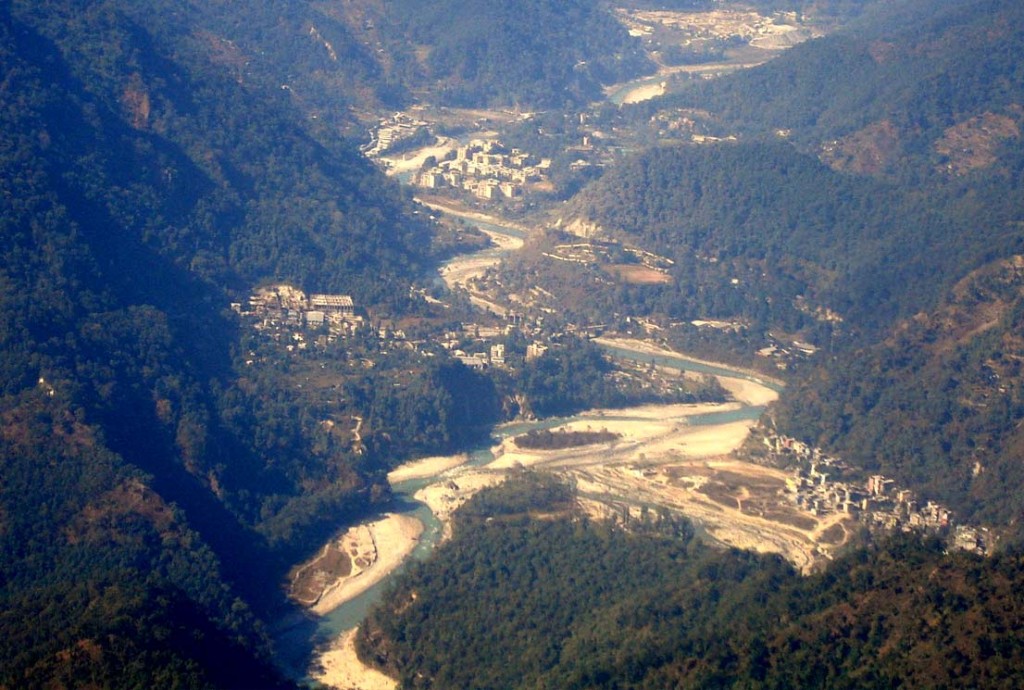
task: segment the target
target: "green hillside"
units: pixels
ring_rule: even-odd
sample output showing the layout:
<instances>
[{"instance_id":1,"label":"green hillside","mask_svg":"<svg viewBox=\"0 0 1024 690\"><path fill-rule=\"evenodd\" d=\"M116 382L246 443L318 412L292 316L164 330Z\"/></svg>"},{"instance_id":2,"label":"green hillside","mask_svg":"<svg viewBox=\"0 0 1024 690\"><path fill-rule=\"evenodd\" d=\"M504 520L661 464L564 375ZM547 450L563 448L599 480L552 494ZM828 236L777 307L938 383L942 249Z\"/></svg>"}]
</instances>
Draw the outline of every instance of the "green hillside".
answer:
<instances>
[{"instance_id":1,"label":"green hillside","mask_svg":"<svg viewBox=\"0 0 1024 690\"><path fill-rule=\"evenodd\" d=\"M663 147L644 152L617 166L573 201L562 222L568 226L575 220L598 227L597 236L639 246L674 260L671 285L646 290L633 307L676 317L740 318L752 322L751 331L808 329L819 342L828 341L830 324L819 319L823 308L840 315L845 336L881 333L895 318L934 303L958 276L990 259L1017 251L1024 240L1005 200L982 209L975 198L959 198L959 191L940 187L925 193L894 182L879 181L834 171L783 142ZM1015 196L1011 180L998 183L1006 195Z\"/></svg>"},{"instance_id":2,"label":"green hillside","mask_svg":"<svg viewBox=\"0 0 1024 690\"><path fill-rule=\"evenodd\" d=\"M690 107L709 112L720 131L771 134L784 130L798 145L841 168L861 173L906 176L923 184L933 184L936 174L961 174L998 165L1007 142L1019 142L1020 108L1024 100L1024 74L1019 57L1024 46L1024 8L1012 0L972 0L964 3L939 0L912 0L905 2L876 4L860 19L831 36L802 44L764 65L714 82L701 83L660 105L647 105L644 112L657 107Z\"/></svg>"},{"instance_id":3,"label":"green hillside","mask_svg":"<svg viewBox=\"0 0 1024 690\"><path fill-rule=\"evenodd\" d=\"M1019 556L992 557L942 554L941 545L906 536L846 555L811 577L800 576L777 557L710 548L694 538L686 523L674 523L655 516L627 531L607 524L590 522L574 512L571 491L528 476L481 495L461 511L452 542L399 578L360 631L359 647L364 657L395 676L406 688L797 688L1010 687L1020 683L1024 669L1018 620L1024 602L1019 591L1024 573Z\"/></svg>"},{"instance_id":4,"label":"green hillside","mask_svg":"<svg viewBox=\"0 0 1024 690\"><path fill-rule=\"evenodd\" d=\"M450 329L458 319L415 299L412 285L437 267L433 226L398 186L378 172L341 136L375 108L399 107L416 94L450 105L552 109L599 99L602 87L652 69L604 5L590 1L273 3L15 0L0 4L0 641L0 687L289 687L274 663L269 625L292 612L279 587L285 571L339 527L378 509L390 498L385 472L408 457L456 451L484 437L496 420L524 409L543 415L651 399L641 382L623 388L596 347L570 339L508 376L480 374L436 351L426 353L380 341L376 326ZM834 345L829 360L790 387L774 418L779 426L952 505L960 516L1009 525L1019 512L1021 311L1022 103L1020 8L1010 1L974 0L929 13L916 3L887 10L892 26L813 42L762 68L683 94L671 108L701 103L740 144L655 149L629 158L565 208L567 218L599 223L609 238L657 252L669 281L624 286L604 272L600 290L574 284L592 313L736 318L748 325L746 348L775 327ZM412 685L515 687L841 685L988 686L1019 681L1019 564L1015 557L943 559L932 545L903 541L852 555L822 575L801 581L779 560L714 551L695 542L686 523L660 515L630 534L578 519L566 488L541 482L465 517L443 560L416 567L391 600L419 603L371 622L363 648ZM273 283L351 296L373 326L316 355L259 333L228 307ZM542 495L564 521L526 519L521 513ZM696 382L679 399L721 399L721 389ZM523 661L521 677L492 653L505 644ZM522 358L527 342L518 337L508 355Z\"/></svg>"},{"instance_id":5,"label":"green hillside","mask_svg":"<svg viewBox=\"0 0 1024 690\"><path fill-rule=\"evenodd\" d=\"M795 234L783 255L806 258L813 267L835 266L838 272L805 274L798 288L835 278L827 303L845 317L844 331L863 336L828 341L838 356L823 359L809 375L798 377L782 397L777 420L783 430L830 449L865 469L891 475L925 495L953 506L960 518L1015 527L1018 517L1019 421L1016 264L1024 234L1021 230L1024 91L1022 5L1001 0L981 0L965 3L912 1L879 6L836 35L796 47L771 63L680 94L673 105L706 108L724 132L774 137L782 130L795 148L819 159L824 166L807 185L809 204L764 204L768 219L749 232L738 254L779 236L770 230L796 211L798 228L827 210L829 230L814 236ZM745 178L717 200L728 209L754 186ZM734 225L720 215L710 237L732 238ZM678 218L691 218L701 207L693 202ZM845 205L841 200L854 201L849 214L833 212ZM785 186L776 179L772 194L785 196Z\"/></svg>"},{"instance_id":6,"label":"green hillside","mask_svg":"<svg viewBox=\"0 0 1024 690\"><path fill-rule=\"evenodd\" d=\"M391 51L399 54L415 48L415 61L406 60L405 83L426 87L431 98L445 105L478 107L494 106L542 109L589 103L602 97L602 86L638 76L654 70L638 44L603 5L592 0L516 0L508 3L497 0L447 0L425 3L408 0L386 0L383 20Z\"/></svg>"},{"instance_id":7,"label":"green hillside","mask_svg":"<svg viewBox=\"0 0 1024 690\"><path fill-rule=\"evenodd\" d=\"M795 48L766 65L714 81L637 109L645 115L681 106L697 108L724 133L739 133L739 141L661 147L634 155L612 169L561 211L562 227L596 229L597 237L638 246L674 260L669 285L605 285L577 295L596 313L620 312L680 319L712 318L746 324L743 333L703 338L704 351L740 353L762 347L767 333L785 333L827 349L810 368L803 365L782 398L776 420L782 430L828 449L868 471L878 471L952 507L960 518L1007 526L1017 524L1020 403L1017 396L1016 290L1012 269L1022 248L1024 83L1020 69L1024 46L1020 3L980 0L971 3L909 2L876 7L848 30Z\"/></svg>"},{"instance_id":8,"label":"green hillside","mask_svg":"<svg viewBox=\"0 0 1024 690\"><path fill-rule=\"evenodd\" d=\"M407 198L338 137L316 132L272 71L225 63L224 45L259 52L251 32L276 9L254 6L246 26L232 4L183 8L175 3L14 2L0 7L3 98L0 110L0 285L0 418L0 551L1 686L268 687L284 684L270 664L265 622L282 605L278 584L283 570L323 534L386 495L380 458L360 459L349 449L315 444L316 419L274 377L239 377L241 330L228 305L261 281L287 281L307 289L352 294L357 303L397 314L409 308L409 283L431 266L430 227L413 215Z\"/></svg>"},{"instance_id":9,"label":"green hillside","mask_svg":"<svg viewBox=\"0 0 1024 690\"><path fill-rule=\"evenodd\" d=\"M916 487L924 497L952 506L961 520L1010 526L1018 534L1022 491L1021 452L1024 447L1021 423L1024 418L1021 363L1024 359L1024 266L1019 256L989 264L958 283L937 310L920 313L898 324L883 342L827 362L787 391L778 408L776 422L783 428L836 451L862 468L897 478L902 484Z\"/></svg>"}]
</instances>

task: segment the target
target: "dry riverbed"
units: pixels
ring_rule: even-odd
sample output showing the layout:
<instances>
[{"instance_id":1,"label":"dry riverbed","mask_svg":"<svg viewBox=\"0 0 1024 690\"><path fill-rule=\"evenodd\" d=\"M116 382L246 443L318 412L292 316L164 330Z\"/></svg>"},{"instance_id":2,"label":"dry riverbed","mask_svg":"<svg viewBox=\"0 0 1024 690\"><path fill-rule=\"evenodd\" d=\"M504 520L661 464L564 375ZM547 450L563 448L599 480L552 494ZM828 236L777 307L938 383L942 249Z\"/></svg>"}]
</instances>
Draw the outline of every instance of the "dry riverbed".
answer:
<instances>
[{"instance_id":1,"label":"dry riverbed","mask_svg":"<svg viewBox=\"0 0 1024 690\"><path fill-rule=\"evenodd\" d=\"M364 664L357 656L354 643L358 628L344 633L332 643L330 647L321 652L310 674L318 682L328 687L340 690L394 690L397 686L397 682L379 671Z\"/></svg>"},{"instance_id":2,"label":"dry riverbed","mask_svg":"<svg viewBox=\"0 0 1024 690\"><path fill-rule=\"evenodd\" d=\"M361 594L392 572L414 549L423 530L423 524L414 518L398 514L388 514L371 522L351 527L345 533L328 543L313 559L292 571L289 592L294 600L316 614L322 615Z\"/></svg>"}]
</instances>

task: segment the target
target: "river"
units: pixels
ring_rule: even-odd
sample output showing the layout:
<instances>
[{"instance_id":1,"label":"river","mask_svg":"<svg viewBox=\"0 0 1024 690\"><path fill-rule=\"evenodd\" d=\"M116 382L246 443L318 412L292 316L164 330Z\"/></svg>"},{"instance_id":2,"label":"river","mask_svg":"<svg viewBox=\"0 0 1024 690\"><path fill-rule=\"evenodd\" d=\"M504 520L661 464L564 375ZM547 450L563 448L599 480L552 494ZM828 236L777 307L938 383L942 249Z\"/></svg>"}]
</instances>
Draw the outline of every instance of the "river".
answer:
<instances>
[{"instance_id":1,"label":"river","mask_svg":"<svg viewBox=\"0 0 1024 690\"><path fill-rule=\"evenodd\" d=\"M445 470L431 476L397 483L392 487L396 500L387 510L409 514L423 522L425 528L418 545L411 554L410 558L423 559L429 555L440 540L441 523L426 504L413 498L418 491L434 483L451 470ZM717 376L753 381L778 392L782 387L744 372L679 356L648 353L623 347L603 346L613 357L644 362L655 362L659 365ZM471 451L468 462L457 469L487 466L495 459L492 449L505 439L523 434L529 431L560 427L589 418L589 411L576 415L512 423L499 426L488 443ZM378 601L389 580L390 576L360 595L340 606L321 618L318 627L322 637L331 637L357 626L374 602ZM757 421L765 410L764 405L744 405L738 408L696 414L687 418L690 426L713 426L729 424L740 421ZM606 412L600 418L609 422L630 418Z\"/></svg>"},{"instance_id":2,"label":"river","mask_svg":"<svg viewBox=\"0 0 1024 690\"><path fill-rule=\"evenodd\" d=\"M440 541L442 533L442 523L426 504L413 497L418 491L437 482L454 470L444 470L434 475L397 483L393 487L394 499L386 511L403 513L421 521L425 527L417 545L405 562L428 557ZM379 582L315 621L315 630L311 638L317 644L325 644L359 625L373 605L380 600L392 578L404 569L404 563ZM481 468L496 460L492 450L507 438L517 436L533 429L553 428L580 422L594 422L591 411L568 417L513 423L498 427L489 443L472 451L467 462L453 472L463 472L471 468ZM624 359L655 362L661 365L720 376L757 381L757 377L725 367L688 359L684 357L650 353L621 347L605 346L610 355ZM705 412L687 417L687 423L694 427L714 427L758 420L765 408L761 405L744 405L737 408ZM311 642L310 629L304 626L280 635L277 642L282 658L302 659ZM630 410L619 411L609 410L601 413L600 422L607 425L634 420Z\"/></svg>"},{"instance_id":3,"label":"river","mask_svg":"<svg viewBox=\"0 0 1024 690\"><path fill-rule=\"evenodd\" d=\"M436 483L453 470L442 470L433 475L396 483L393 487L394 498L387 511L412 516L425 526L415 548L402 564L380 581L315 621L313 635L306 624L281 631L277 638L279 656L287 666L290 660L302 659L308 651L311 639L317 644L323 644L358 626L373 605L381 598L393 576L401 572L411 559L425 559L441 540L444 525L426 504L413 497L418 491ZM775 392L782 386L751 373L712 363L693 360L632 341L604 341L599 343L614 357L703 373L739 381L745 381ZM454 471L465 473L469 468L481 468L495 461L494 449L505 439L533 429L550 428L581 422L594 422L593 412L585 412L571 417L512 423L499 426L488 444L470 451L467 461ZM707 411L685 417L685 425L710 428L757 420L764 410L763 404L740 404L727 409ZM498 219L483 219L471 214L463 214L464 218L492 236L501 235L521 243L524 233L523 228L502 225ZM621 412L610 410L598 413L600 422L606 424L634 420L630 409ZM509 243L498 243L503 249L487 248L488 256L497 260L512 250ZM476 256L468 255L452 261L472 262Z\"/></svg>"}]
</instances>

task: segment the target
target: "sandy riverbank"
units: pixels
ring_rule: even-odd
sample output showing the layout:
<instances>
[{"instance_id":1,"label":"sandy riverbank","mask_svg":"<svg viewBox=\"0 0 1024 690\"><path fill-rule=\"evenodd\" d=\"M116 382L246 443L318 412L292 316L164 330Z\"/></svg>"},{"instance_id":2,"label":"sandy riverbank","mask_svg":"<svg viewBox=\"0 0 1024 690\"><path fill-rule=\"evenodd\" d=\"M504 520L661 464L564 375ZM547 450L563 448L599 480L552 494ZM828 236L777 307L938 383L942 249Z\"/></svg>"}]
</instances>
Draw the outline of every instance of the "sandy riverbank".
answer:
<instances>
[{"instance_id":1,"label":"sandy riverbank","mask_svg":"<svg viewBox=\"0 0 1024 690\"><path fill-rule=\"evenodd\" d=\"M436 456L408 462L389 472L387 476L389 483L393 485L405 481L433 477L446 471L465 464L468 460L468 454L462 453L457 455L447 456Z\"/></svg>"},{"instance_id":2,"label":"sandy riverbank","mask_svg":"<svg viewBox=\"0 0 1024 690\"><path fill-rule=\"evenodd\" d=\"M447 474L443 479L420 490L414 495L415 499L426 504L442 524L442 541L451 537L451 514L482 489L501 483L507 477L504 472L468 469ZM493 467L493 463L485 467L489 469Z\"/></svg>"},{"instance_id":3,"label":"sandy riverbank","mask_svg":"<svg viewBox=\"0 0 1024 690\"><path fill-rule=\"evenodd\" d=\"M447 287L451 289L458 287L468 288L471 281L481 278L488 269L499 264L502 258L499 254L476 256L466 259L456 259L444 265L440 272L441 277Z\"/></svg>"},{"instance_id":4,"label":"sandy riverbank","mask_svg":"<svg viewBox=\"0 0 1024 690\"><path fill-rule=\"evenodd\" d=\"M764 385L746 379L721 376L717 376L718 381L735 400L748 406L763 406L775 401L779 396L778 392Z\"/></svg>"},{"instance_id":5,"label":"sandy riverbank","mask_svg":"<svg viewBox=\"0 0 1024 690\"><path fill-rule=\"evenodd\" d=\"M572 476L591 501L658 503L697 517L713 536L732 545L782 553L801 568L810 566L810 545L799 531L777 529L765 520L723 505L696 491L701 483L713 482L712 459L726 456L742 445L755 421L743 420L714 425L691 424L691 416L737 410L747 405L762 405L777 398L777 392L756 381L722 376L720 381L737 401L723 404L646 405L622 409L596 409L581 414L559 428L570 430L606 430L619 435L611 442L553 451L523 450L509 437L493 449L495 460L483 467L466 467L466 454L426 458L403 465L388 475L391 482L434 477L434 481L416 493L415 498L427 504L442 523L444 539L451 535L451 513L482 489L502 482L514 467L527 466ZM416 544L423 526L413 518L391 514L380 521L352 530L366 530L359 548L351 548L364 556L371 545L375 556L371 565L341 580L326 591L313 611L320 613L331 610L375 584L398 566ZM332 688L394 689L394 681L361 663L355 655L353 630L319 655L313 677ZM600 339L607 344L640 352L673 356L685 356L636 339ZM666 478L684 463L704 463L695 474L701 482L690 482L684 487L672 487ZM770 471L752 465L749 471L756 476ZM737 373L762 378L755 372Z\"/></svg>"},{"instance_id":6,"label":"sandy riverbank","mask_svg":"<svg viewBox=\"0 0 1024 690\"><path fill-rule=\"evenodd\" d=\"M778 385L782 385L783 382L757 371L703 359L669 349L641 339L625 337L595 337L592 342L621 349L634 351L640 353L662 356L683 358L691 361L713 367L734 371L739 375L748 376L760 381Z\"/></svg>"},{"instance_id":7,"label":"sandy riverbank","mask_svg":"<svg viewBox=\"0 0 1024 690\"><path fill-rule=\"evenodd\" d=\"M413 498L426 504L442 523L444 539L451 535L451 514L482 489L501 483L512 468L530 467L567 472L595 466L627 464L647 465L685 457L705 457L725 455L739 447L746 438L754 421L741 421L709 426L689 424L688 419L696 415L737 410L743 406L739 403L707 404L646 405L622 409L600 409L588 411L557 429L566 431L606 430L619 435L616 441L554 451L523 450L519 448L511 436L492 449L496 459L483 467L471 468L457 467L453 458L446 464L443 458L430 459L433 466L441 468L448 464L456 468L442 473L436 481L418 491Z\"/></svg>"},{"instance_id":8,"label":"sandy riverbank","mask_svg":"<svg viewBox=\"0 0 1024 690\"><path fill-rule=\"evenodd\" d=\"M476 211L464 209L453 203L449 204L443 204L436 201L429 201L419 197L414 197L417 202L430 209L454 216L477 221L500 227L506 227L525 234L530 232L530 228L520 224ZM487 230L481 230L490 234Z\"/></svg>"},{"instance_id":9,"label":"sandy riverbank","mask_svg":"<svg viewBox=\"0 0 1024 690\"><path fill-rule=\"evenodd\" d=\"M615 441L555 451L524 450L518 447L513 437L505 439L495 452L496 459L487 469L508 469L519 466L568 469L600 465L631 463L641 465L683 455L719 455L731 452L740 446L748 434L753 421L743 421L707 426L690 424L687 419L695 415L736 410L742 407L739 403L707 404L646 405L631 408L592 410L557 429L568 431L606 431L619 435Z\"/></svg>"},{"instance_id":10,"label":"sandy riverbank","mask_svg":"<svg viewBox=\"0 0 1024 690\"><path fill-rule=\"evenodd\" d=\"M642 85L628 91L621 99L621 104L633 104L645 101L664 95L666 92L666 83L664 81L656 83Z\"/></svg>"},{"instance_id":11,"label":"sandy riverbank","mask_svg":"<svg viewBox=\"0 0 1024 690\"><path fill-rule=\"evenodd\" d=\"M415 546L424 526L419 521L399 515L389 515L385 519L352 529L368 528L378 557L370 567L336 583L311 610L321 615L357 596L392 572L408 555ZM443 539L451 536L451 513L482 488L502 482L505 475L473 472L459 469L466 461L466 454L428 458L401 466L388 475L400 477L399 481L440 474L449 478L441 479L416 494L415 498L427 504L443 524ZM310 676L327 687L339 690L395 690L397 682L358 659L354 644L357 628L344 633L327 647L318 652L309 672Z\"/></svg>"},{"instance_id":12,"label":"sandy riverbank","mask_svg":"<svg viewBox=\"0 0 1024 690\"><path fill-rule=\"evenodd\" d=\"M771 400L777 399L777 393L766 385L783 386L784 382L754 370L742 368L702 359L662 347L646 341L634 338L608 337L597 337L592 340L598 344L639 353L658 356L682 358L697 363L730 371L734 371L736 375L735 379L759 386L766 390L759 395L776 395ZM745 389L748 395L754 393L753 388ZM734 379L730 376L721 376L721 378Z\"/></svg>"},{"instance_id":13,"label":"sandy riverbank","mask_svg":"<svg viewBox=\"0 0 1024 690\"><path fill-rule=\"evenodd\" d=\"M389 514L373 522L352 527L339 540L348 553L353 556L353 569L348 576L337 579L326 587L316 604L308 607L315 614L324 615L361 594L387 576L404 561L415 547L423 530L423 523L406 515ZM317 652L315 659L309 670L310 676L327 687L339 690L393 690L398 686L395 681L377 670L362 663L358 658L354 645L356 628L340 636L329 646ZM448 458L430 458L398 468L411 477L430 468L465 460L465 455Z\"/></svg>"},{"instance_id":14,"label":"sandy riverbank","mask_svg":"<svg viewBox=\"0 0 1024 690\"><path fill-rule=\"evenodd\" d=\"M507 254L522 248L524 244L523 238L479 225L478 229L489 237L494 246L490 249L457 257L446 263L440 270L441 277L449 288L457 286L468 287L469 282L482 276L487 269L497 265ZM505 227L524 235L530 233L528 228L475 211L464 210L457 207L424 200L417 197L416 201L430 209L484 224ZM477 295L483 309L503 313L504 310L489 303Z\"/></svg>"},{"instance_id":15,"label":"sandy riverbank","mask_svg":"<svg viewBox=\"0 0 1024 690\"><path fill-rule=\"evenodd\" d=\"M439 160L443 159L448 153L455 150L458 146L458 141L452 138L442 137L432 146L417 150L406 157L381 157L379 160L385 163L387 176L410 172L419 171L426 159L432 156Z\"/></svg>"},{"instance_id":16,"label":"sandy riverbank","mask_svg":"<svg viewBox=\"0 0 1024 690\"><path fill-rule=\"evenodd\" d=\"M423 530L423 524L414 518L398 514L389 514L373 522L351 528L342 538L350 552L359 553L359 560L366 565L354 565L350 574L331 583L326 587L316 603L308 609L319 615L323 615L362 593L381 580L399 565L414 549Z\"/></svg>"},{"instance_id":17,"label":"sandy riverbank","mask_svg":"<svg viewBox=\"0 0 1024 690\"><path fill-rule=\"evenodd\" d=\"M339 690L394 690L397 686L397 682L379 671L364 664L357 656L354 643L358 628L344 633L319 655L315 666L311 671L311 676L320 683Z\"/></svg>"}]
</instances>

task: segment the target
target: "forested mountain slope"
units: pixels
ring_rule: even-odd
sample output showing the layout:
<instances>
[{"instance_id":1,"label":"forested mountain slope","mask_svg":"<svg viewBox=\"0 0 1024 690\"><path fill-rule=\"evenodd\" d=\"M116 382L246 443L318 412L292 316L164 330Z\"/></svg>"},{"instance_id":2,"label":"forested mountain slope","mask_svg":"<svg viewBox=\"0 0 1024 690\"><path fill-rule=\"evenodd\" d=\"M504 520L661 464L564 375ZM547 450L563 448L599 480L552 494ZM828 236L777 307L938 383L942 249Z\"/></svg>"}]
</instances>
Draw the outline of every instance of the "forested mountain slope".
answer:
<instances>
[{"instance_id":1,"label":"forested mountain slope","mask_svg":"<svg viewBox=\"0 0 1024 690\"><path fill-rule=\"evenodd\" d=\"M76 685L171 687L257 687L281 684L268 662L269 648L260 618L279 603L278 579L289 558L324 527L367 507L380 470L333 448L310 454L305 420L255 387L239 388L234 368L239 331L226 305L259 281L282 280L310 289L351 293L361 303L399 311L408 305L409 282L429 265L429 227L412 215L405 197L338 138L310 134L305 114L271 74L225 64L220 46L233 45L247 19L230 3L197 6L109 1L95 3L17 2L0 5L0 238L0 419L0 577L1 685L13 687ZM266 7L249 13L251 31Z\"/></svg>"},{"instance_id":2,"label":"forested mountain slope","mask_svg":"<svg viewBox=\"0 0 1024 690\"><path fill-rule=\"evenodd\" d=\"M1016 527L1020 517L1019 482L1021 402L1019 392L1019 255L1022 238L1024 147L1020 131L1024 120L1024 5L1000 0L957 2L916 0L879 6L841 33L796 48L765 66L682 93L676 105L691 103L712 111L726 130L766 134L783 129L796 148L813 155L856 185L871 177L884 180L886 193L867 196L892 214L876 236L880 253L855 240L858 220L836 215L833 233L815 238L815 248L835 266L850 265L849 279L835 284L848 300L847 325L871 337L833 340L838 356L827 359L783 394L777 420L782 430L831 449L869 471L879 471L955 508L959 518ZM836 199L829 174L822 172L822 198ZM801 214L814 215L814 206L803 205ZM834 245L840 237L855 239Z\"/></svg>"},{"instance_id":3,"label":"forested mountain slope","mask_svg":"<svg viewBox=\"0 0 1024 690\"><path fill-rule=\"evenodd\" d=\"M50 125L38 146L50 164L82 169L67 185L85 197L110 198L105 210L164 257L224 286L247 290L257 279L273 277L307 288L350 291L364 303L396 299L395 276L420 269L415 260L428 230L421 224L404 221L401 233L392 219L409 208L396 187L371 174L371 165L337 138L326 144L309 136L288 94L271 75L241 75L222 63L204 33L204 14L171 13L170 8L130 3L97 3L80 12L57 2L15 4L11 17L25 26L14 28L17 55L47 67L37 79L11 83L52 99L57 86L65 89L64 103L42 102L33 115ZM138 213L134 206L154 206L154 214ZM11 116L27 117L25 110L12 108Z\"/></svg>"},{"instance_id":4,"label":"forested mountain slope","mask_svg":"<svg viewBox=\"0 0 1024 690\"><path fill-rule=\"evenodd\" d=\"M896 3L877 3L858 21L833 35L799 45L771 62L725 79L696 85L666 102L670 107L690 107L709 112L724 132L771 133L783 131L803 148L819 154L835 167L867 174L903 175L929 185L935 176L967 174L973 170L1012 166L1003 159L1005 142L1019 140L1024 100L1024 71L1020 58L1024 45L1024 7L1012 0L914 0ZM639 109L645 112L660 106L651 105Z\"/></svg>"},{"instance_id":5,"label":"forested mountain slope","mask_svg":"<svg viewBox=\"0 0 1024 690\"><path fill-rule=\"evenodd\" d=\"M1024 450L1024 373L1020 367L1024 361L1024 260L1018 256L983 267L958 283L937 310L921 313L898 324L882 343L832 359L793 385L778 405L776 421L781 428L836 451L866 470L885 474L919 490L923 496L953 507L961 520L1011 526L1019 534L1022 509L1022 454Z\"/></svg>"},{"instance_id":6,"label":"forested mountain slope","mask_svg":"<svg viewBox=\"0 0 1024 690\"><path fill-rule=\"evenodd\" d=\"M360 632L359 646L365 657L400 679L407 688L499 687L506 688L804 688L1013 687L1024 677L1024 661L1018 639L1024 565L1018 556L981 557L943 554L940 544L906 536L846 555L809 578L797 574L777 557L706 547L682 525L655 516L627 531L573 515L571 491L536 487L537 479L528 477L479 496L459 514L454 536L429 563L418 564L399 579Z\"/></svg>"},{"instance_id":7,"label":"forested mountain slope","mask_svg":"<svg viewBox=\"0 0 1024 690\"><path fill-rule=\"evenodd\" d=\"M601 86L625 80L654 70L639 45L603 4L592 0L442 0L426 3L409 0L385 0L376 17L383 50L404 63L403 83L427 88L431 100L453 106L498 106L528 109L561 107L570 104L584 104L602 97Z\"/></svg>"},{"instance_id":8,"label":"forested mountain slope","mask_svg":"<svg viewBox=\"0 0 1024 690\"><path fill-rule=\"evenodd\" d=\"M825 309L840 315L845 338L881 333L895 318L934 303L958 275L996 257L1018 251L1024 241L1006 199L981 209L976 197L962 198L939 189L924 193L890 181L879 181L837 172L784 142L658 147L625 161L588 188L563 211L564 225L596 226L598 236L624 241L672 258L673 285L659 290L664 294L641 307L659 309L677 317L746 318L757 332L772 328L806 329L817 342L828 342L837 323L821 320ZM1016 196L1014 181L1000 181L1004 194Z\"/></svg>"},{"instance_id":9,"label":"forested mountain slope","mask_svg":"<svg viewBox=\"0 0 1024 690\"><path fill-rule=\"evenodd\" d=\"M739 133L739 142L658 148L638 155L612 170L568 206L562 222L601 227L600 234L660 252L678 262L671 270L676 287L650 289L634 305L678 317L742 318L753 327L748 347L770 329L796 333L825 349L813 371L805 369L783 395L777 420L781 430L830 449L868 471L878 471L954 508L959 519L1014 526L1019 520L1020 419L1016 268L1024 239L1024 140L1021 135L1024 94L1022 5L998 0L961 3L912 1L878 6L847 31L802 45L764 66L699 86L646 110L693 106L709 113L725 133Z\"/></svg>"}]
</instances>

